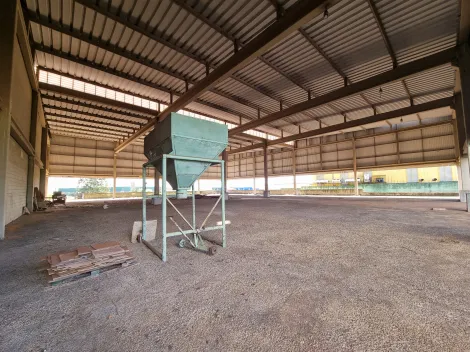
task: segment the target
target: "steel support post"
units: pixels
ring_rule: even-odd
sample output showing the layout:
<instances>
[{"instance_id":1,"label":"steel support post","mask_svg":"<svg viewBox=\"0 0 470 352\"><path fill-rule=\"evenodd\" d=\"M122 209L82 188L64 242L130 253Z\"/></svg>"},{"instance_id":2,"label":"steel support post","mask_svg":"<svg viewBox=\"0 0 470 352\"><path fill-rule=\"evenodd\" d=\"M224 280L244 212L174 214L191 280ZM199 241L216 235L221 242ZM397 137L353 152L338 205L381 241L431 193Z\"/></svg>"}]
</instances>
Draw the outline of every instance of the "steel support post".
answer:
<instances>
[{"instance_id":1,"label":"steel support post","mask_svg":"<svg viewBox=\"0 0 470 352\"><path fill-rule=\"evenodd\" d=\"M353 142L353 165L354 183L354 193L357 197L359 194L358 186L357 173L357 166L356 147L356 142L354 138L353 138L352 144Z\"/></svg>"},{"instance_id":2,"label":"steel support post","mask_svg":"<svg viewBox=\"0 0 470 352\"><path fill-rule=\"evenodd\" d=\"M470 181L469 160L468 155L461 155L460 162L457 166L459 192L460 202L466 202L466 195L470 193Z\"/></svg>"},{"instance_id":3,"label":"steel support post","mask_svg":"<svg viewBox=\"0 0 470 352\"><path fill-rule=\"evenodd\" d=\"M221 180L222 184L221 191L221 196L222 226L222 247L225 248L226 246L226 227L225 220L226 222L225 215L225 188L223 185L225 179L225 175L226 169L225 162L223 159L221 166Z\"/></svg>"},{"instance_id":4,"label":"steel support post","mask_svg":"<svg viewBox=\"0 0 470 352\"><path fill-rule=\"evenodd\" d=\"M456 148L456 153L459 158L459 162L457 166L458 182L458 186L460 201L464 203L466 202L466 194L470 192L470 177L469 160L468 153L464 155L465 149L465 145L467 136L467 132L465 126L465 118L463 108L462 94L460 93L455 95L455 112L456 122L453 127L457 129L455 134Z\"/></svg>"},{"instance_id":5,"label":"steel support post","mask_svg":"<svg viewBox=\"0 0 470 352\"><path fill-rule=\"evenodd\" d=\"M253 154L253 195L256 195L256 155L254 151Z\"/></svg>"},{"instance_id":6,"label":"steel support post","mask_svg":"<svg viewBox=\"0 0 470 352\"><path fill-rule=\"evenodd\" d=\"M463 177L470 174L470 169L469 171L470 163L469 159L470 157L470 148L469 150L470 144L470 48L469 44L470 38L466 38L468 39L460 46L459 59L460 78L462 99L461 100L462 104L462 108L463 118L465 129L465 137L467 145L467 155L461 157L461 166L462 168L461 173ZM465 201L469 200L464 189L464 194L461 195ZM464 166L468 170L463 170ZM467 159L463 162L464 157Z\"/></svg>"},{"instance_id":7,"label":"steel support post","mask_svg":"<svg viewBox=\"0 0 470 352\"><path fill-rule=\"evenodd\" d=\"M114 153L113 166L113 199L117 198L116 197L116 186L117 168L117 155L118 154ZM145 176L143 173L143 181Z\"/></svg>"},{"instance_id":8,"label":"steel support post","mask_svg":"<svg viewBox=\"0 0 470 352\"><path fill-rule=\"evenodd\" d=\"M195 230L196 228L196 215L195 198L195 188L193 183L192 188L192 225Z\"/></svg>"},{"instance_id":9,"label":"steel support post","mask_svg":"<svg viewBox=\"0 0 470 352\"><path fill-rule=\"evenodd\" d=\"M296 173L296 149L294 148L292 153L293 165L293 179L294 195L297 195L297 190Z\"/></svg>"},{"instance_id":10,"label":"steel support post","mask_svg":"<svg viewBox=\"0 0 470 352\"><path fill-rule=\"evenodd\" d=\"M142 222L142 239L146 241L146 166L144 165L142 169L142 203L143 207Z\"/></svg>"},{"instance_id":11,"label":"steel support post","mask_svg":"<svg viewBox=\"0 0 470 352\"><path fill-rule=\"evenodd\" d=\"M16 37L17 1L7 1L2 4L2 9L0 12L0 31L2 34L0 37L0 46L2 50L0 57L0 70L1 74L0 87L0 240L4 239L5 233L6 218L7 198L6 180L7 174L10 134L11 116L11 92L13 64L13 50Z\"/></svg>"},{"instance_id":12,"label":"steel support post","mask_svg":"<svg viewBox=\"0 0 470 352\"><path fill-rule=\"evenodd\" d=\"M223 173L222 174L224 175L222 179L222 183L221 187L224 188L224 197L225 199L225 194L227 194L227 174L228 156L226 148L222 153L222 158L224 162L221 165L221 169L223 169Z\"/></svg>"},{"instance_id":13,"label":"steel support post","mask_svg":"<svg viewBox=\"0 0 470 352\"><path fill-rule=\"evenodd\" d=\"M146 167L145 164L142 168L142 231L141 238L144 242L146 239Z\"/></svg>"},{"instance_id":14,"label":"steel support post","mask_svg":"<svg viewBox=\"0 0 470 352\"><path fill-rule=\"evenodd\" d=\"M162 161L162 261L166 263L166 251L167 247L166 234L166 228L167 222L166 224L167 202L167 156L163 154Z\"/></svg>"},{"instance_id":15,"label":"steel support post","mask_svg":"<svg viewBox=\"0 0 470 352\"><path fill-rule=\"evenodd\" d=\"M160 181L160 175L157 169L158 168L154 168L154 195L157 196L160 194L160 184L159 179Z\"/></svg>"},{"instance_id":16,"label":"steel support post","mask_svg":"<svg viewBox=\"0 0 470 352\"><path fill-rule=\"evenodd\" d=\"M27 175L26 196L26 206L31 213L34 209L33 208L33 190L34 184L33 186L34 178L34 169L35 164L34 155L28 155L28 166Z\"/></svg>"},{"instance_id":17,"label":"steel support post","mask_svg":"<svg viewBox=\"0 0 470 352\"><path fill-rule=\"evenodd\" d=\"M264 166L264 180L265 184L263 196L268 199L269 195L268 176L268 152L267 145L266 142L263 148Z\"/></svg>"},{"instance_id":18,"label":"steel support post","mask_svg":"<svg viewBox=\"0 0 470 352\"><path fill-rule=\"evenodd\" d=\"M26 197L26 205L31 213L34 209L33 201L34 197L34 184L35 162L35 155L39 154L36 148L37 131L38 115L38 106L39 102L38 98L38 94L35 90L32 93L31 114L30 123L30 132L29 141L31 145L34 149L34 155L28 155L28 167Z\"/></svg>"},{"instance_id":19,"label":"steel support post","mask_svg":"<svg viewBox=\"0 0 470 352\"><path fill-rule=\"evenodd\" d=\"M39 188L43 195L46 196L47 188L46 190L47 179L46 181L47 175L47 169L48 165L47 156L48 155L47 150L48 147L47 142L48 137L47 128L42 128L41 147L41 155L40 153L42 164L43 162L43 167L40 171L40 183Z\"/></svg>"},{"instance_id":20,"label":"steel support post","mask_svg":"<svg viewBox=\"0 0 470 352\"><path fill-rule=\"evenodd\" d=\"M191 197L192 201L192 227L195 231L196 229L196 215L195 196L195 190L194 183L191 188L192 193ZM196 232L194 232L193 235L193 240L197 248L198 244L198 241L199 239Z\"/></svg>"}]
</instances>

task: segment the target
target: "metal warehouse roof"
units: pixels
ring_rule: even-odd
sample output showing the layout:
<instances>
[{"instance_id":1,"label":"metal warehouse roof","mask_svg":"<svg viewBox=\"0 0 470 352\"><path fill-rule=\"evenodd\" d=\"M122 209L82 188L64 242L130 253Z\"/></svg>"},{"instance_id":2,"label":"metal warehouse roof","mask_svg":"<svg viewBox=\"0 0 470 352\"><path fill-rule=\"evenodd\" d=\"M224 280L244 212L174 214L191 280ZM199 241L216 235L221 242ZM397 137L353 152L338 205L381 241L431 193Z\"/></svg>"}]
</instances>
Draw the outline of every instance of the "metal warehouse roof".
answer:
<instances>
[{"instance_id":1,"label":"metal warehouse roof","mask_svg":"<svg viewBox=\"0 0 470 352\"><path fill-rule=\"evenodd\" d=\"M217 0L25 0L29 19L45 114L53 133L116 141L124 140L222 64L280 18L300 1L252 0L239 1ZM460 3L456 0L343 0L330 2L319 15L297 29L260 56L202 93L185 107L188 113L216 119L235 127L342 88L427 56L441 52L456 45ZM242 135L232 136L230 142L234 148L259 142L261 137L271 139L295 134L451 96L455 85L455 71L449 63L399 80L272 121ZM372 126L390 126L393 121L382 121ZM78 81L72 88L67 81ZM142 144L144 134L135 141ZM418 121L422 117L411 115Z\"/></svg>"}]
</instances>

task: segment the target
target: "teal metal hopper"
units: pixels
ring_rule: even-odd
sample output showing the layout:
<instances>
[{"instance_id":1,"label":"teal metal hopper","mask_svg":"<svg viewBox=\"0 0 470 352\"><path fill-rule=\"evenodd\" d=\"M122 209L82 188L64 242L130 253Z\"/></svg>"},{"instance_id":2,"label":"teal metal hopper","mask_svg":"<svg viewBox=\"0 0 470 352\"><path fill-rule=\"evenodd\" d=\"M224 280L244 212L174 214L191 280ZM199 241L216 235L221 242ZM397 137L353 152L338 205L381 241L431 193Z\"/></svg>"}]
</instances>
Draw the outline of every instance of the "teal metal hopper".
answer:
<instances>
[{"instance_id":1,"label":"teal metal hopper","mask_svg":"<svg viewBox=\"0 0 470 352\"><path fill-rule=\"evenodd\" d=\"M150 163L161 173L163 172L162 167L162 155L166 154L171 155L205 159L217 159L220 154L227 147L228 141L228 129L226 125L205 120L195 118L176 113L172 113L165 120L157 124L154 130L144 139L144 152ZM212 164L208 162L193 160L186 160L168 159L167 166L167 181L176 191L177 198L187 198L187 191L194 183L206 170Z\"/></svg>"}]
</instances>

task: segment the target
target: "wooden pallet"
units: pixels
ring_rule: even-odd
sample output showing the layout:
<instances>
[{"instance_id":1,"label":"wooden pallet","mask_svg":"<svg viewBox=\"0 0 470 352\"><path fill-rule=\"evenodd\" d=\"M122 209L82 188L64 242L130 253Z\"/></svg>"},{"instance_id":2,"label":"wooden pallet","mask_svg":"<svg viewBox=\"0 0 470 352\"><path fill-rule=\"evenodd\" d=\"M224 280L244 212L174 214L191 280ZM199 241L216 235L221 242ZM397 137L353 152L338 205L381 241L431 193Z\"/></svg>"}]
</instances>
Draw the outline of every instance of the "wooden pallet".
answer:
<instances>
[{"instance_id":1,"label":"wooden pallet","mask_svg":"<svg viewBox=\"0 0 470 352\"><path fill-rule=\"evenodd\" d=\"M54 280L55 281L49 280L49 286L56 286L62 284L76 281L84 278L91 277L95 277L102 273L116 269L129 267L137 263L135 260L129 260L124 262L107 266L102 267L86 272L78 273L74 275ZM50 278L49 274L47 278Z\"/></svg>"}]
</instances>

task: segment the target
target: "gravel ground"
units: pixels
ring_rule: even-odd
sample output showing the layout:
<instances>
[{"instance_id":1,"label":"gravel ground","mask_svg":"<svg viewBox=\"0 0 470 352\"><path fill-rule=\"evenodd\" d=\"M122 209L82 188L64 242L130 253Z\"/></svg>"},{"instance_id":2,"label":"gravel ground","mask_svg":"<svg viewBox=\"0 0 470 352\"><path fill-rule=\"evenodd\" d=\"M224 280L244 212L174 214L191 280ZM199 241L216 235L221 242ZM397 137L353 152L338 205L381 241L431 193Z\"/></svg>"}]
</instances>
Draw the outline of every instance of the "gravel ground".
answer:
<instances>
[{"instance_id":1,"label":"gravel ground","mask_svg":"<svg viewBox=\"0 0 470 352\"><path fill-rule=\"evenodd\" d=\"M470 215L464 212L465 205L454 201L315 198L261 198L237 197L227 202L227 218L233 222L228 231L228 247L211 256L176 247L176 238L169 242L168 261L165 265L143 245L129 243L133 221L140 219L140 201L109 202L109 208L104 210L100 203L81 204L23 217L7 226L7 240L0 242L0 351L334 351L469 351L470 343ZM44 273L40 272L39 258L47 254L107 240L118 240L129 246L139 264L54 287L48 287ZM198 200L198 217L201 221L215 200ZM158 218L160 207L151 206L148 218ZM185 214L191 213L188 202L178 201ZM447 211L431 211L433 207L445 207Z\"/></svg>"}]
</instances>

